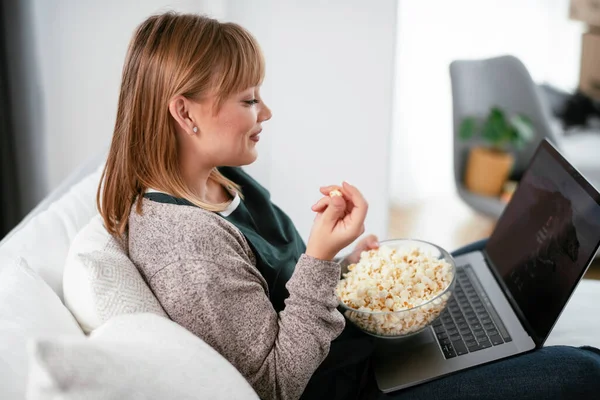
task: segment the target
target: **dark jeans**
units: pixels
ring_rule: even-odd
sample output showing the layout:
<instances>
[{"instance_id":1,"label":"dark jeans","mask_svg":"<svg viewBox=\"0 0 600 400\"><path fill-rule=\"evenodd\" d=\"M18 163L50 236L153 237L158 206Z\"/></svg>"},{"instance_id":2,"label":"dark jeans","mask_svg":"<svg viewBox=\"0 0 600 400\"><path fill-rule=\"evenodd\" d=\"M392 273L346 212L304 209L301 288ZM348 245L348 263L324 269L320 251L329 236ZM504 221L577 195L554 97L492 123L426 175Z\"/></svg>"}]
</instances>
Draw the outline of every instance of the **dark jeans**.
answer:
<instances>
[{"instance_id":1,"label":"dark jeans","mask_svg":"<svg viewBox=\"0 0 600 400\"><path fill-rule=\"evenodd\" d=\"M487 399L492 400L545 399L600 399L600 350L589 347L578 348L565 346L550 346L525 354L481 366L394 393L377 395L370 397L379 400L420 400Z\"/></svg>"}]
</instances>

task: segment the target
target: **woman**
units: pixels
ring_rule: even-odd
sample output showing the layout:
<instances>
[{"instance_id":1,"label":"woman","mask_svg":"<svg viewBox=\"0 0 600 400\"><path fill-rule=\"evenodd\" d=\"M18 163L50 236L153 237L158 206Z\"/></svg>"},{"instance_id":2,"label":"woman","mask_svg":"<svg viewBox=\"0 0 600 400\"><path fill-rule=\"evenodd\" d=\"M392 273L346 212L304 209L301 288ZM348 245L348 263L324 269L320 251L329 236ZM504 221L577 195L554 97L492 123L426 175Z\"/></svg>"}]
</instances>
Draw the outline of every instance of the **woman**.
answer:
<instances>
[{"instance_id":1,"label":"woman","mask_svg":"<svg viewBox=\"0 0 600 400\"><path fill-rule=\"evenodd\" d=\"M368 364L373 346L370 339L350 327L344 328L344 318L336 308L334 289L341 274L341 264L332 260L337 253L363 234L367 205L359 190L346 183L321 188L322 197L312 208L316 216L306 247L290 219L270 201L268 192L238 167L255 162L262 123L271 119L271 112L259 95L264 72L263 56L254 38L240 26L199 16L168 13L149 18L138 27L130 45L125 65L113 140L97 198L108 231L119 238L127 238L130 255L170 318L193 332L217 350L239 370L263 399L383 397L375 388ZM470 379L483 389L491 387L479 369L396 394L400 398L422 398L442 389L451 391ZM555 350L537 356L577 363L585 359L587 372L579 375L587 386L589 374L599 374L599 356L589 350ZM356 262L361 251L377 247L376 238L370 236L362 240L347 261ZM502 374L520 384L521 373L513 371ZM344 196L327 196L334 189L340 190ZM537 362L535 356L526 356L533 365ZM511 395L510 388L505 388L503 396Z\"/></svg>"}]
</instances>

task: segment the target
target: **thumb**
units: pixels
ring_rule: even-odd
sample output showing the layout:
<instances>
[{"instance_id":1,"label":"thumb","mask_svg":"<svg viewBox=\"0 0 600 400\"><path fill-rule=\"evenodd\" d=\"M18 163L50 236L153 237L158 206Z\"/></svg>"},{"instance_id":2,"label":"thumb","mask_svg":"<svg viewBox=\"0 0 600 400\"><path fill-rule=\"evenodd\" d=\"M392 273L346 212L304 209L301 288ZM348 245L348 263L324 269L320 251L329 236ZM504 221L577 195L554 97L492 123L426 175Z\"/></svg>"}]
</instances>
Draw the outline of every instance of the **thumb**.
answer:
<instances>
[{"instance_id":1,"label":"thumb","mask_svg":"<svg viewBox=\"0 0 600 400\"><path fill-rule=\"evenodd\" d=\"M372 234L368 236L366 242L366 246L368 250L375 249L379 248L379 244L378 239L376 235L374 235Z\"/></svg>"},{"instance_id":2,"label":"thumb","mask_svg":"<svg viewBox=\"0 0 600 400\"><path fill-rule=\"evenodd\" d=\"M328 222L334 224L341 218L345 215L346 201L340 196L335 196L330 198L329 204L323 213L323 221Z\"/></svg>"}]
</instances>

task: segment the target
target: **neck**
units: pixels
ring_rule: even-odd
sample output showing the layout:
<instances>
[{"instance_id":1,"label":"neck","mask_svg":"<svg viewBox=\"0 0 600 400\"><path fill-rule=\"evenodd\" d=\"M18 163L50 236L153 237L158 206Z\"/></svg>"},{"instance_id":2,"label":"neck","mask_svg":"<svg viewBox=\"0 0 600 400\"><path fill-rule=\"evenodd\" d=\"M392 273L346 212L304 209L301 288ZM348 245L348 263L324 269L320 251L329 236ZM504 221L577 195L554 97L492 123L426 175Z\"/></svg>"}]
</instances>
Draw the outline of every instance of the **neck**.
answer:
<instances>
[{"instance_id":1,"label":"neck","mask_svg":"<svg viewBox=\"0 0 600 400\"><path fill-rule=\"evenodd\" d=\"M190 190L201 199L206 202L210 202L210 200L213 196L214 188L214 182L209 181L210 174L214 167L210 166L200 166L196 164L182 162L180 166L182 177Z\"/></svg>"},{"instance_id":2,"label":"neck","mask_svg":"<svg viewBox=\"0 0 600 400\"><path fill-rule=\"evenodd\" d=\"M184 181L187 187L202 201L209 204L218 204L228 201L230 197L225 189L218 183L213 180L209 179L212 171L217 167L204 155L194 151L194 144L185 140L180 144L179 155L179 167ZM183 139L190 139L184 136Z\"/></svg>"}]
</instances>

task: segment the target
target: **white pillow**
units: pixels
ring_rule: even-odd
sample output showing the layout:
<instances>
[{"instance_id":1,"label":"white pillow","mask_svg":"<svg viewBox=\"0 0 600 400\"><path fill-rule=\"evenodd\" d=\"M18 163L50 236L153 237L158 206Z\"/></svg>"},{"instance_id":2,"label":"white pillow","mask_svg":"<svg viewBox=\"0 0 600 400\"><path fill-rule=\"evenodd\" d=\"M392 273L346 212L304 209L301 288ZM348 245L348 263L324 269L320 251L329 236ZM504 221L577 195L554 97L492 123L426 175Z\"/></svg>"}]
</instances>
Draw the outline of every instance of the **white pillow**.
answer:
<instances>
[{"instance_id":1,"label":"white pillow","mask_svg":"<svg viewBox=\"0 0 600 400\"><path fill-rule=\"evenodd\" d=\"M31 341L28 346L31 371L28 387L28 400L59 399L63 400L82 399L88 400L125 399L207 399L215 400L259 399L252 388L238 371L224 358L207 344L187 330L169 319L148 313L117 316L93 332L89 338L75 339L50 338Z\"/></svg>"},{"instance_id":2,"label":"white pillow","mask_svg":"<svg viewBox=\"0 0 600 400\"><path fill-rule=\"evenodd\" d=\"M20 258L9 261L0 270L0 399L24 399L27 377L27 359L26 344L28 339L40 335L49 335L53 336L64 335L76 338L84 338L84 334L73 317L63 305L58 297L46 282L34 271L29 267L24 259Z\"/></svg>"},{"instance_id":3,"label":"white pillow","mask_svg":"<svg viewBox=\"0 0 600 400\"><path fill-rule=\"evenodd\" d=\"M89 333L114 316L122 314L146 312L155 313L162 316L166 316L164 311L137 269L119 243L105 228L101 216L96 214L90 221L75 237L68 253L63 276L63 290L65 304L76 318L84 332Z\"/></svg>"},{"instance_id":4,"label":"white pillow","mask_svg":"<svg viewBox=\"0 0 600 400\"><path fill-rule=\"evenodd\" d=\"M0 246L0 269L5 262L20 257L26 258L27 263L58 295L62 299L62 279L65 260L70 244L77 233L90 219L94 215L98 213L95 201L95 197L103 167L103 165L98 167L95 171L71 186L56 200L49 205L47 209L40 212L31 218L26 217L24 226ZM38 207L45 206L45 199Z\"/></svg>"}]
</instances>

